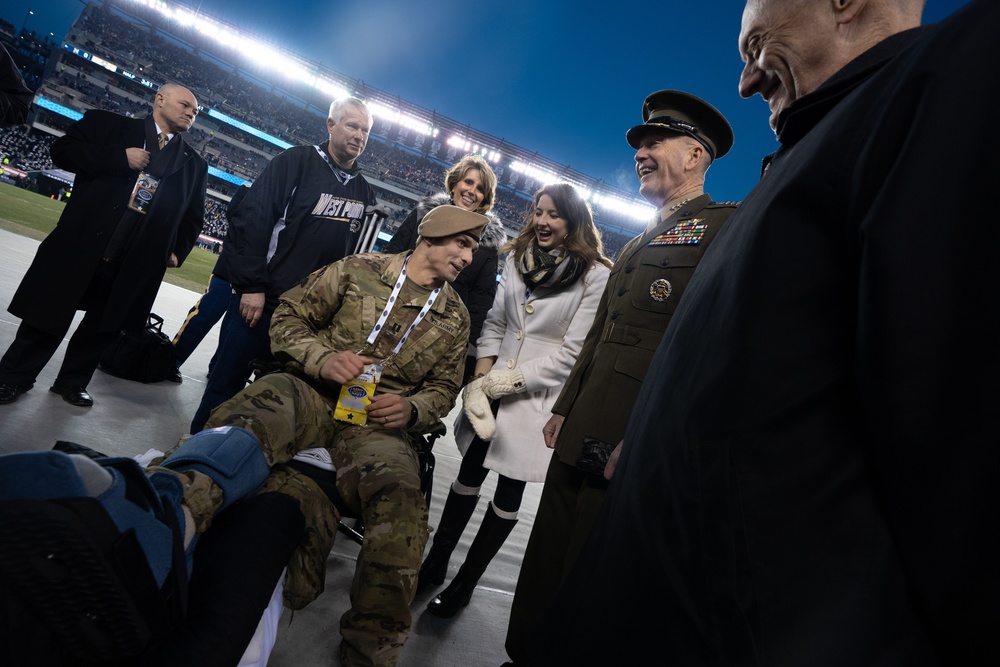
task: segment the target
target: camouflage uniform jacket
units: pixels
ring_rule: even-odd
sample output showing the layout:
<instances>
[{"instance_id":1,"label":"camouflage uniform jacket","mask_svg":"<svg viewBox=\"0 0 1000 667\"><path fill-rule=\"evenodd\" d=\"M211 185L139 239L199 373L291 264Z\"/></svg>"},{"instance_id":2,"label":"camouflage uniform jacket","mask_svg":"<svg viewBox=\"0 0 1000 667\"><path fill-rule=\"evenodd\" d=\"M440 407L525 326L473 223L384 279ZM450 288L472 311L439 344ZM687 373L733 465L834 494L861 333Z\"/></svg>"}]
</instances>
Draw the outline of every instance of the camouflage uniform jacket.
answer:
<instances>
[{"instance_id":1,"label":"camouflage uniform jacket","mask_svg":"<svg viewBox=\"0 0 1000 667\"><path fill-rule=\"evenodd\" d=\"M337 401L340 385L320 379L320 370L329 356L341 351L372 353L365 343L387 303L408 252L395 255L372 253L349 256L314 272L302 283L283 294L271 321L270 332L273 354L291 372L303 377L320 393L332 401ZM428 431L455 406L467 350L470 322L467 309L450 285L445 284L426 316L410 334L398 355L385 362L377 392L407 396L417 410L417 421L409 430ZM398 301L382 329L377 347L391 350L425 304L425 297Z\"/></svg>"}]
</instances>

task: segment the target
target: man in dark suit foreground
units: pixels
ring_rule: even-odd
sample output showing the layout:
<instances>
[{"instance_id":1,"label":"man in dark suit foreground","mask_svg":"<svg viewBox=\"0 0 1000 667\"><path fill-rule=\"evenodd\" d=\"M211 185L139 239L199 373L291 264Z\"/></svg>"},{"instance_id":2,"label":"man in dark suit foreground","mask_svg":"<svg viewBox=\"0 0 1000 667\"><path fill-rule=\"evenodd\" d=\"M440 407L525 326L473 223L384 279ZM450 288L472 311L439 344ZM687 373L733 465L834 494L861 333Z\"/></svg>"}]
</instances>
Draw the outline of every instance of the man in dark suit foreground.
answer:
<instances>
[{"instance_id":1,"label":"man in dark suit foreground","mask_svg":"<svg viewBox=\"0 0 1000 667\"><path fill-rule=\"evenodd\" d=\"M167 267L180 266L194 245L204 221L207 163L179 136L190 129L199 110L192 92L176 84L164 84L154 98L152 114L141 120L93 109L52 144L51 154L54 164L76 175L73 194L56 227L41 244L7 310L22 319L14 340L0 362L0 404L10 403L32 388L38 374L53 355L71 325L76 309L87 313L70 340L62 365L51 390L74 406L89 407L94 403L86 389L103 351L122 330L143 327Z\"/></svg>"}]
</instances>

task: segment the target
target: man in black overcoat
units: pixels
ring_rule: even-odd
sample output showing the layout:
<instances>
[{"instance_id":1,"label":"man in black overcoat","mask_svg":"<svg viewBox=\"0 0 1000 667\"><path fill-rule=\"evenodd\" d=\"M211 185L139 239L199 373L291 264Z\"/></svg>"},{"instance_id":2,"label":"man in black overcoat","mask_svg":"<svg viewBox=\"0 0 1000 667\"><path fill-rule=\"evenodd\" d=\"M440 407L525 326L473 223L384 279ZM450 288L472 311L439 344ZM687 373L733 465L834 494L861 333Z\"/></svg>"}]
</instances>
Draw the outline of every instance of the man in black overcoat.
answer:
<instances>
[{"instance_id":1,"label":"man in black overcoat","mask_svg":"<svg viewBox=\"0 0 1000 667\"><path fill-rule=\"evenodd\" d=\"M103 351L121 331L143 327L167 267L180 266L194 245L204 221L207 163L180 136L190 129L199 110L192 92L176 84L166 84L156 93L151 116L135 119L100 110L90 110L51 146L53 163L76 174L73 193L55 229L44 239L9 306L8 311L22 320L14 340L0 362L0 403L12 403L31 386L66 334L78 309L87 313L69 341L67 352L51 390L73 405L89 408L94 402L86 390Z\"/></svg>"},{"instance_id":2,"label":"man in black overcoat","mask_svg":"<svg viewBox=\"0 0 1000 667\"><path fill-rule=\"evenodd\" d=\"M531 665L836 666L1000 665L1000 486L996 480L1000 465L1000 319L996 312L1000 231L991 197L999 178L994 73L1000 70L1000 2L973 0L941 23L920 27L923 0L749 0L738 45L745 62L739 92L765 98L780 145L757 184L723 228L700 263L651 363L629 423L620 459L590 539L535 637Z\"/></svg>"}]
</instances>

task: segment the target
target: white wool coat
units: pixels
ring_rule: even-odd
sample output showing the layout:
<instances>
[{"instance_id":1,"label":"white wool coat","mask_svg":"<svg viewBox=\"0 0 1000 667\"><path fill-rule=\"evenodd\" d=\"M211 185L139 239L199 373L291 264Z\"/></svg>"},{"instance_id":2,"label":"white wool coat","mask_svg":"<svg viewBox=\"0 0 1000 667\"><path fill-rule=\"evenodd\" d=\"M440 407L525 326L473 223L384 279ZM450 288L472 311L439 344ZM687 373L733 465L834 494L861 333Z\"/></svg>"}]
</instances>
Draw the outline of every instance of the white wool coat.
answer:
<instances>
[{"instance_id":1,"label":"white wool coat","mask_svg":"<svg viewBox=\"0 0 1000 667\"><path fill-rule=\"evenodd\" d=\"M543 444L542 428L551 416L551 410L574 364L593 321L609 275L609 268L596 262L572 285L561 290L539 287L526 297L526 286L513 258L513 253L508 253L500 284L477 344L478 358L497 356L493 370L521 369L526 386L525 392L502 397L497 416L497 435L490 443L484 467L511 478L531 482L543 482L552 451ZM456 443L464 456L475 433L462 413L455 423Z\"/></svg>"}]
</instances>

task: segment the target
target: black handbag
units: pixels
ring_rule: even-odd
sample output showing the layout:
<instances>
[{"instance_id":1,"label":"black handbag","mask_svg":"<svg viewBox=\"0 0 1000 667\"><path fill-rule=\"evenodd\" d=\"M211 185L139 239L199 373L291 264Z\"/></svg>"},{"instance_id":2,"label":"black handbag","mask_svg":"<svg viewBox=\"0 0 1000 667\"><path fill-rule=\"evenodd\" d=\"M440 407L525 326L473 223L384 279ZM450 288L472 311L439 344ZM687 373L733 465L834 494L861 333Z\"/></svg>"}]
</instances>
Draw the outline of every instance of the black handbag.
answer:
<instances>
[{"instance_id":1,"label":"black handbag","mask_svg":"<svg viewBox=\"0 0 1000 667\"><path fill-rule=\"evenodd\" d=\"M175 367L174 347L171 341L162 331L163 319L154 313L150 313L145 328L138 331L123 331L117 340L104 350L99 366L102 371L120 378L146 383L162 382Z\"/></svg>"}]
</instances>

